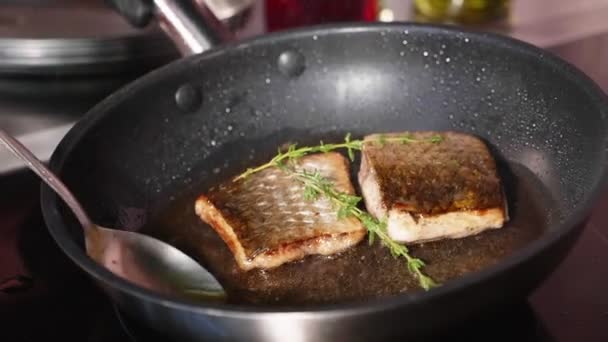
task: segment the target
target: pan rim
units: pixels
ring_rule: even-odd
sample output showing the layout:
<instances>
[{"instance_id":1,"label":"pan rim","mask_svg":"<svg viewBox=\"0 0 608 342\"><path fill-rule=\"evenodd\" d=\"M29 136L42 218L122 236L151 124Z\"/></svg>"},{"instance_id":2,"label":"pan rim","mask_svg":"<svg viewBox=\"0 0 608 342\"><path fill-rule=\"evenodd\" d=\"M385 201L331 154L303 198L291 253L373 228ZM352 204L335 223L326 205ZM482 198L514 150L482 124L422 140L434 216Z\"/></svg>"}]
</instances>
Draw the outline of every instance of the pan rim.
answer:
<instances>
[{"instance_id":1,"label":"pan rim","mask_svg":"<svg viewBox=\"0 0 608 342\"><path fill-rule=\"evenodd\" d=\"M606 159L608 151L608 138L605 137L602 170L595 185L577 209L556 228L495 264L480 271L468 274L427 292L402 293L384 298L338 304L322 304L305 307L258 307L247 305L210 304L203 306L184 300L160 294L133 284L115 275L90 259L84 251L68 233L66 224L57 207L59 199L45 184L41 185L41 204L44 219L53 238L66 255L89 275L112 289L158 305L210 316L249 319L270 315L287 315L313 319L342 318L392 309L398 307L427 302L458 292L489 279L492 275L502 273L533 257L582 225L588 217L606 186L608 173ZM496 45L506 45L523 53L542 56L544 62L560 68L595 101L605 117L608 106L608 97L594 81L576 67L547 51L513 38L493 33L479 32L451 26L397 22L389 23L349 23L320 25L272 33L211 49L201 54L176 60L137 79L115 92L92 108L72 127L53 152L50 162L51 169L56 172L62 167L74 146L84 137L86 132L105 116L106 110L117 98L123 98L147 80L161 76L168 68L186 67L193 61L200 62L236 49L240 49L277 40L289 40L302 36L365 32L380 32L384 30L407 29L458 34Z\"/></svg>"}]
</instances>

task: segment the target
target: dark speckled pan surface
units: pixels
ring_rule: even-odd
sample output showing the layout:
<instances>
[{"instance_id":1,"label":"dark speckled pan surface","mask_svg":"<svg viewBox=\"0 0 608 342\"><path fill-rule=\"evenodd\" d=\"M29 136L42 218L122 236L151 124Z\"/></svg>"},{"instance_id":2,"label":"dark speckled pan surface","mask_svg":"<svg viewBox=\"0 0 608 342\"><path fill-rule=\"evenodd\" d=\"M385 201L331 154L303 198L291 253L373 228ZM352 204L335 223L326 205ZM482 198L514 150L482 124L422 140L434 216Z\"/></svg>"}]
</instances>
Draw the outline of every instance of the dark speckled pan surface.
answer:
<instances>
[{"instance_id":1,"label":"dark speckled pan surface","mask_svg":"<svg viewBox=\"0 0 608 342\"><path fill-rule=\"evenodd\" d=\"M486 141L497 159L499 172L505 181L514 222L521 220L527 228L521 233L534 235L507 252L504 244L481 243L475 258L467 258L458 242L436 249L420 250L419 257L437 260L429 265L429 273L450 279L450 274L465 274L428 293L388 291L389 296L338 304L290 305L281 307L232 304L224 306L192 304L148 292L115 277L86 258L81 245L78 226L55 196L43 188L43 209L49 229L63 250L106 289L125 311L166 332L189 339L245 338L251 341L277 340L283 330L302 340L360 340L406 334L417 335L457 323L459 318L514 298L522 298L553 270L572 245L603 183L606 170L607 104L605 96L587 77L547 52L505 38L438 27L376 24L313 28L272 35L180 60L125 87L94 108L62 141L50 164L74 190L97 223L114 227L126 209L144 210L149 223L166 214L167 209L214 184L272 156L278 146L291 141L303 144L341 140L348 131L358 138L370 133L412 130L456 130L474 134ZM178 226L164 238L196 255L193 236L181 234L188 227ZM328 272L318 281L341 283L340 273ZM441 267L441 261L460 258L459 269ZM495 258L480 269L466 265L485 258ZM205 253L221 255L220 247ZM357 277L340 285L356 284Z\"/></svg>"}]
</instances>

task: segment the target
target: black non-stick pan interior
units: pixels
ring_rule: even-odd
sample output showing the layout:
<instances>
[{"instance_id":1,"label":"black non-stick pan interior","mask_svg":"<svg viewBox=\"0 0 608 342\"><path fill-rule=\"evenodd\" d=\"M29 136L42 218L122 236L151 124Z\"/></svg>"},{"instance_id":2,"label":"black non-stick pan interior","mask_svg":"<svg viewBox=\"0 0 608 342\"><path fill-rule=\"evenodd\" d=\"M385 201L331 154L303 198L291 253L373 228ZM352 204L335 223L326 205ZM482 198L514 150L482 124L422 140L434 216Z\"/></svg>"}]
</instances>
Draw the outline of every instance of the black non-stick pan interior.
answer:
<instances>
[{"instance_id":1,"label":"black non-stick pan interior","mask_svg":"<svg viewBox=\"0 0 608 342\"><path fill-rule=\"evenodd\" d=\"M137 229L159 216L175 203L191 206L191 199L206 188L274 155L278 146L291 142L316 145L319 140L340 141L348 131L356 137L375 132L391 132L409 130L455 130L475 134L486 141L499 161L511 201L517 201L509 187L515 188L522 174L540 206L538 221L548 232L566 229L564 222L579 223L587 212L605 173L607 122L604 95L576 70L546 53L490 35L457 32L441 27L379 25L375 26L343 26L271 35L227 49L218 49L171 64L126 87L92 110L66 137L53 157L52 164L99 224ZM79 227L63 209L60 215L48 214L54 236L65 235L64 223L73 237L79 237ZM163 237L178 245L187 239L182 232L174 236L165 232ZM44 208L50 212L63 205L51 195ZM74 244L77 240L60 239L60 244Z\"/></svg>"}]
</instances>

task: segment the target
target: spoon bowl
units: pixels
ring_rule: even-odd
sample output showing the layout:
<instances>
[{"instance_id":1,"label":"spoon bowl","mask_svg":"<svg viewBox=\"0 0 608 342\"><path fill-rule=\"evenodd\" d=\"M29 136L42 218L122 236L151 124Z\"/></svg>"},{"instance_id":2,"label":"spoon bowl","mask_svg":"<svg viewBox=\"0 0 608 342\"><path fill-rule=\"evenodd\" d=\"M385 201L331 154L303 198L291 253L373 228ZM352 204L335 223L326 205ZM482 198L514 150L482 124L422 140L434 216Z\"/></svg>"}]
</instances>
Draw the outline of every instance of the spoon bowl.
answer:
<instances>
[{"instance_id":1,"label":"spoon bowl","mask_svg":"<svg viewBox=\"0 0 608 342\"><path fill-rule=\"evenodd\" d=\"M201 299L219 300L225 296L222 287L213 276L196 261L176 248L158 239L145 235L133 232L96 226L94 230L85 236L87 254L93 259L114 273L139 285L166 294Z\"/></svg>"},{"instance_id":2,"label":"spoon bowl","mask_svg":"<svg viewBox=\"0 0 608 342\"><path fill-rule=\"evenodd\" d=\"M73 212L83 228L87 254L94 260L115 274L128 280L138 285L161 293L203 301L207 300L220 301L225 298L225 293L222 287L213 275L192 258L176 248L162 241L152 237L134 232L98 226L92 222L80 204L62 181L17 140L0 128L0 140L14 155L20 159L62 198Z\"/></svg>"}]
</instances>

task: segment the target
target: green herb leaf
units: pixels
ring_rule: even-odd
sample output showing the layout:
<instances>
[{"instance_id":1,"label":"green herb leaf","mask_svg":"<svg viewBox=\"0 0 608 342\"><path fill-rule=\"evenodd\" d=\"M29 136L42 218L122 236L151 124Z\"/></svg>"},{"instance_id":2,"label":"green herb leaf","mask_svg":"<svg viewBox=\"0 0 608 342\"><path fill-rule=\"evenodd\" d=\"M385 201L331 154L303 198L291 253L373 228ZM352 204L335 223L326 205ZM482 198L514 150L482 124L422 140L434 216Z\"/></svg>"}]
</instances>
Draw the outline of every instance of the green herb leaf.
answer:
<instances>
[{"instance_id":1,"label":"green herb leaf","mask_svg":"<svg viewBox=\"0 0 608 342\"><path fill-rule=\"evenodd\" d=\"M368 242L369 246L372 246L374 244L375 240L375 233L372 231L368 231Z\"/></svg>"},{"instance_id":2,"label":"green herb leaf","mask_svg":"<svg viewBox=\"0 0 608 342\"><path fill-rule=\"evenodd\" d=\"M443 136L439 135L435 135L431 137L430 140L431 143L439 143L443 141L444 140Z\"/></svg>"},{"instance_id":3,"label":"green herb leaf","mask_svg":"<svg viewBox=\"0 0 608 342\"><path fill-rule=\"evenodd\" d=\"M354 161L355 157L353 149L349 147L347 150L348 152L349 159L352 161Z\"/></svg>"},{"instance_id":4,"label":"green herb leaf","mask_svg":"<svg viewBox=\"0 0 608 342\"><path fill-rule=\"evenodd\" d=\"M313 188L309 187L305 187L304 192L304 198L307 200L312 201L316 200L319 196L319 193Z\"/></svg>"}]
</instances>

